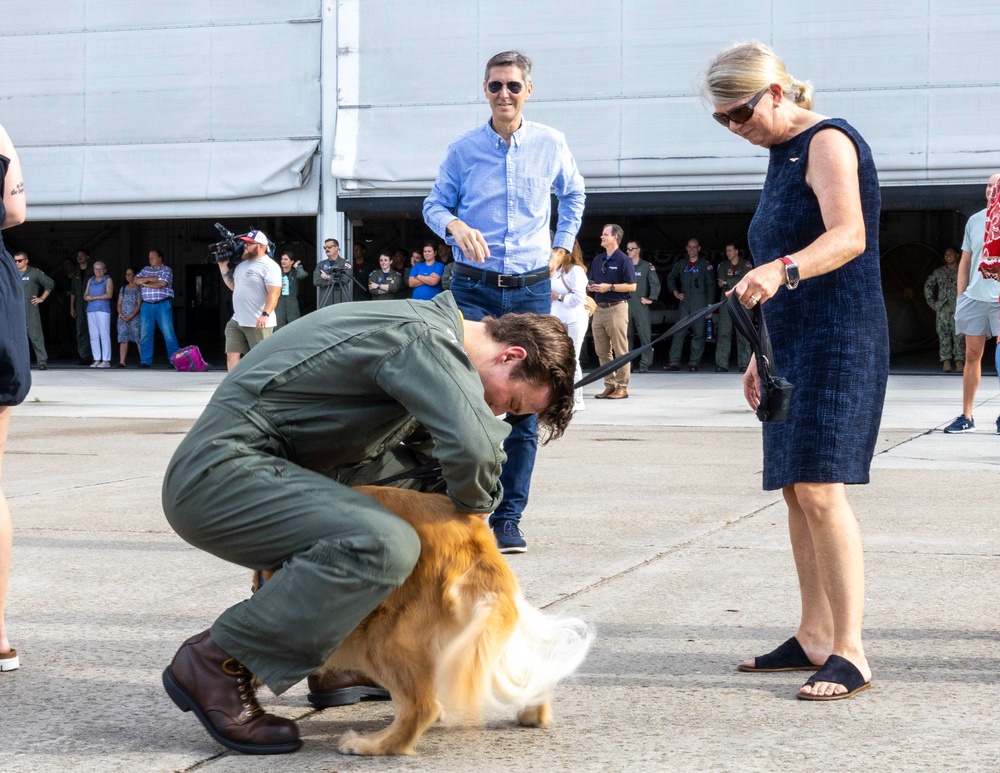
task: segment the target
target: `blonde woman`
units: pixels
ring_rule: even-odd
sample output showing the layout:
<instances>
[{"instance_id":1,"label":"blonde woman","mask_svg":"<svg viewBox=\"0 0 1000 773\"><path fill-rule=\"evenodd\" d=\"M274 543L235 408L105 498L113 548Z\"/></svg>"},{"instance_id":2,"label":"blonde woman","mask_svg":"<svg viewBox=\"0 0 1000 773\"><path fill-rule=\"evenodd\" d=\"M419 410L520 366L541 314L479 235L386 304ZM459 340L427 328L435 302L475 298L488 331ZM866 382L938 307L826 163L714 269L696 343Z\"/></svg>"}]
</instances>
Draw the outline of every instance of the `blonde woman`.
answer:
<instances>
[{"instance_id":1,"label":"blonde woman","mask_svg":"<svg viewBox=\"0 0 1000 773\"><path fill-rule=\"evenodd\" d=\"M860 529L846 495L846 484L867 484L881 416L888 371L888 331L879 270L879 185L870 147L848 122L812 111L813 86L791 78L779 57L762 43L753 41L726 48L714 58L705 76L704 95L714 106L713 118L734 135L771 152L760 203L749 230L749 246L756 265L731 290L746 308L762 307L773 345L775 370L795 385L786 422L763 424L765 490L781 490L788 509L789 529L801 596L801 615L795 635L771 653L743 662L740 671L817 670L796 695L802 700L846 699L869 687L872 674L863 648L864 562ZM760 385L754 359L742 379L745 397L753 409L760 403Z\"/></svg>"},{"instance_id":2,"label":"blonde woman","mask_svg":"<svg viewBox=\"0 0 1000 773\"><path fill-rule=\"evenodd\" d=\"M580 362L581 352L589 321L589 313L585 304L588 279L579 242L575 241L572 252L562 254L551 268L551 294L552 304L551 313L564 323L574 344L576 355L576 366L574 382L578 382L582 377ZM584 410L583 390L580 386L574 392L574 411Z\"/></svg>"}]
</instances>

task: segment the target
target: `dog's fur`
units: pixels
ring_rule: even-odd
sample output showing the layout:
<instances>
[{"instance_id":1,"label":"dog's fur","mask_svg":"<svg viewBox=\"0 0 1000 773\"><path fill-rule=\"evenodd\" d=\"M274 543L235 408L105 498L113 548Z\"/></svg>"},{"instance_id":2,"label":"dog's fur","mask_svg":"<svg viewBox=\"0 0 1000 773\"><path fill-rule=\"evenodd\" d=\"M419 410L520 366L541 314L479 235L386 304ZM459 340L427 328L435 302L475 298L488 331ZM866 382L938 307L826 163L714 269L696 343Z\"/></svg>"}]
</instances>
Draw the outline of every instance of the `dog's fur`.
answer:
<instances>
[{"instance_id":1,"label":"dog's fur","mask_svg":"<svg viewBox=\"0 0 1000 773\"><path fill-rule=\"evenodd\" d=\"M360 671L390 691L396 716L387 729L365 736L350 731L338 742L340 752L361 755L412 754L416 741L438 717L452 721L477 721L487 705L516 707L521 725L543 727L551 721L550 690L558 681L575 671L586 656L594 634L582 620L547 615L525 602L513 573L497 548L494 536L480 516L458 512L446 496L390 488L362 487L357 490L375 498L379 503L411 524L420 536L421 554L411 575L349 635L318 673L331 669Z\"/></svg>"}]
</instances>

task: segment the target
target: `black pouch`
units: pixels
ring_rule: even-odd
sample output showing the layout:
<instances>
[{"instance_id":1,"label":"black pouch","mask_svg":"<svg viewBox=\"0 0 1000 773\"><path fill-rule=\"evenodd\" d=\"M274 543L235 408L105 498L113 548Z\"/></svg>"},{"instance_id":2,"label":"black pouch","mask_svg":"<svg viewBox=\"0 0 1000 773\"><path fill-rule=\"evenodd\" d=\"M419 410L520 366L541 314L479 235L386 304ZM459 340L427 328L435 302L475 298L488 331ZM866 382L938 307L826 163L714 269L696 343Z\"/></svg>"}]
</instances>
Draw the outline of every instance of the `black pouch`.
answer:
<instances>
[{"instance_id":1,"label":"black pouch","mask_svg":"<svg viewBox=\"0 0 1000 773\"><path fill-rule=\"evenodd\" d=\"M785 420L792 400L793 384L772 372L773 354L762 309L758 305L749 311L742 306L734 294L728 297L727 306L735 326L748 340L754 353L760 386L760 403L755 413L761 422L781 422Z\"/></svg>"}]
</instances>

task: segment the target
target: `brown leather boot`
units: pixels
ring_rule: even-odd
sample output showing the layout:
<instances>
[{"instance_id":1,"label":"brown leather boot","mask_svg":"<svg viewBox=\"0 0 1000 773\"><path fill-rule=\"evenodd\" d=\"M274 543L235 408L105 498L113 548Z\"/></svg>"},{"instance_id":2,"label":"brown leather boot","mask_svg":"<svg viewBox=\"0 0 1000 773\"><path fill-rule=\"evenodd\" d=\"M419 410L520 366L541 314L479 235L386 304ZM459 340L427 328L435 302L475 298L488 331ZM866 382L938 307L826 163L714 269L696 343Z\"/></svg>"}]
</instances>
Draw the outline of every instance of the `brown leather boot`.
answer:
<instances>
[{"instance_id":1,"label":"brown leather boot","mask_svg":"<svg viewBox=\"0 0 1000 773\"><path fill-rule=\"evenodd\" d=\"M253 675L240 663L223 651L212 639L208 630L189 638L177 652L172 662L163 673L163 684L170 698L184 711L193 711L213 738L230 749L249 754L277 754L293 752L300 748L299 732L294 721L266 713L257 701L253 684Z\"/></svg>"},{"instance_id":2,"label":"brown leather boot","mask_svg":"<svg viewBox=\"0 0 1000 773\"><path fill-rule=\"evenodd\" d=\"M389 692L374 682L366 678L361 672L352 670L330 670L326 672L310 674L307 680L309 691L307 699L314 707L323 708L354 704L364 700L387 700L391 698Z\"/></svg>"}]
</instances>

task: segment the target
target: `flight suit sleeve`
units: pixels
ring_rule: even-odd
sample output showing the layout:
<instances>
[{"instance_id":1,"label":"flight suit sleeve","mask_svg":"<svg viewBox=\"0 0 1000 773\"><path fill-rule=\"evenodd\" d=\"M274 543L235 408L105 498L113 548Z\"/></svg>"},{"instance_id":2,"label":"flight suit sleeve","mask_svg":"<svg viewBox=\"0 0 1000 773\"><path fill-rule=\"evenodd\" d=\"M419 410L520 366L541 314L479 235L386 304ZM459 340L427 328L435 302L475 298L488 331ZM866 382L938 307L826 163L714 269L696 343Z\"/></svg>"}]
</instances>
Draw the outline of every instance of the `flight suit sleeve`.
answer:
<instances>
[{"instance_id":1,"label":"flight suit sleeve","mask_svg":"<svg viewBox=\"0 0 1000 773\"><path fill-rule=\"evenodd\" d=\"M656 269L650 264L647 274L649 287L648 289L649 293L647 297L651 300L658 300L661 292L661 283Z\"/></svg>"},{"instance_id":2,"label":"flight suit sleeve","mask_svg":"<svg viewBox=\"0 0 1000 773\"><path fill-rule=\"evenodd\" d=\"M510 430L509 425L493 416L483 397L479 377L459 343L429 330L389 352L376 371L376 383L426 428L434 440L433 456L441 465L449 496L457 508L465 512L490 513L501 503L504 494L499 481L502 465L507 460L501 446Z\"/></svg>"}]
</instances>

